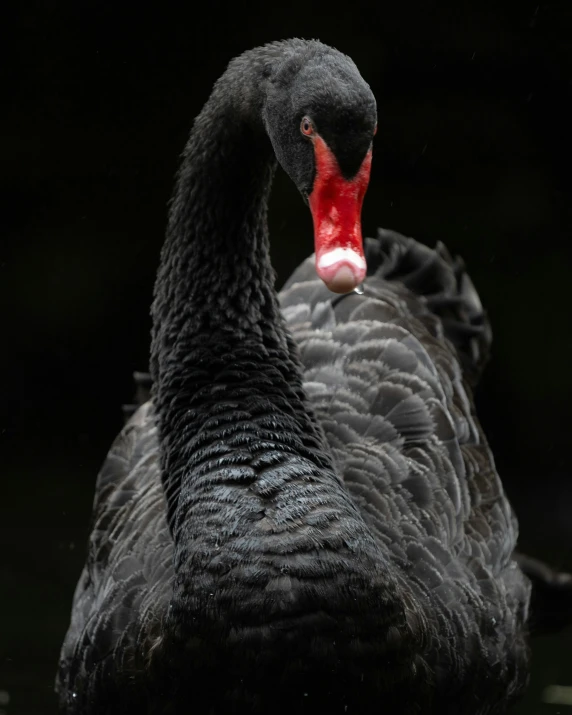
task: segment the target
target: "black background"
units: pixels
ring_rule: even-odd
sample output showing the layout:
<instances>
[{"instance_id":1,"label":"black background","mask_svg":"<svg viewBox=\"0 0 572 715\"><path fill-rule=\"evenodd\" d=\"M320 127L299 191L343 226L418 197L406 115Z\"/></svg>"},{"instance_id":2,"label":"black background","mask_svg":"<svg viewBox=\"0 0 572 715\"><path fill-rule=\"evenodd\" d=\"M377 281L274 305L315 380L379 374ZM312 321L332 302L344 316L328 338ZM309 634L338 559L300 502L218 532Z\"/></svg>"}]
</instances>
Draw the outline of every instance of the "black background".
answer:
<instances>
[{"instance_id":1,"label":"black background","mask_svg":"<svg viewBox=\"0 0 572 715\"><path fill-rule=\"evenodd\" d=\"M572 483L569 459L572 333L570 315L572 200L572 3L502 2L356 1L342 5L291 4L153 3L56 0L24 3L3 12L0 111L0 470L0 713L27 715L55 712L51 691L59 647L66 628L72 593L82 565L96 471L121 424L120 405L132 396L131 372L147 365L150 298L174 171L192 121L227 62L237 53L264 42L294 36L320 39L351 55L378 98L379 120L371 184L363 211L366 234L382 224L432 245L439 239L464 257L494 326L494 353L478 395L480 413L501 473L520 518L522 548L572 570ZM289 180L279 174L271 202L272 252L280 283L312 249L311 218ZM533 682L520 714L572 713L571 707L542 704L542 691L548 684L572 685L572 631L560 637L535 639Z\"/></svg>"}]
</instances>

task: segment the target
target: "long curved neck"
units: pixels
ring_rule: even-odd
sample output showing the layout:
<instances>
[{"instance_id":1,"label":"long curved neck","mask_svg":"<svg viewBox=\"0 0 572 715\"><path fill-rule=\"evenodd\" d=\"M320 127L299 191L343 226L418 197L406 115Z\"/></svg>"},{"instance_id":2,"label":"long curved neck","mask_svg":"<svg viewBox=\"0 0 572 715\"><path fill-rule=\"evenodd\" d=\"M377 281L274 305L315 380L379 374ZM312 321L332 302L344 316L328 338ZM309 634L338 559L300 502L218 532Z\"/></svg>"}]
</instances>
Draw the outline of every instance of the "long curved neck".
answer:
<instances>
[{"instance_id":1,"label":"long curved neck","mask_svg":"<svg viewBox=\"0 0 572 715\"><path fill-rule=\"evenodd\" d=\"M219 508L222 520L230 515L218 502L217 483L225 469L229 483L245 486L256 479L257 468L251 463L272 451L275 464L301 454L318 469L331 466L329 457L323 453L321 433L304 405L300 369L280 314L269 256L266 213L275 159L260 119L263 85L259 64L254 60L248 65L234 65L217 83L207 104L197 119L185 151L170 212L169 224L156 284L153 317L152 366L162 459L162 475L167 502L169 522L176 544L188 542L187 528L197 499L208 491L211 509ZM195 531L201 523L208 535L214 527L195 516ZM245 495L238 489L233 506Z\"/></svg>"},{"instance_id":2,"label":"long curved neck","mask_svg":"<svg viewBox=\"0 0 572 715\"><path fill-rule=\"evenodd\" d=\"M259 96L249 86L250 78L247 73L240 86L225 75L217 84L208 102L196 121L184 153L171 208L166 242L163 248L153 311L155 338L153 358L180 360L180 351L187 352L190 334L227 324L234 329L250 326L260 318L260 311L273 311L277 308L273 290L273 274L269 259L266 215L268 197L275 164L269 141L258 118ZM168 356L161 340L164 331L174 327L185 332L170 347ZM251 99L246 107L236 101L244 94Z\"/></svg>"},{"instance_id":3,"label":"long curved neck","mask_svg":"<svg viewBox=\"0 0 572 715\"><path fill-rule=\"evenodd\" d=\"M306 403L296 349L280 314L268 252L266 212L274 161L259 118L263 83L257 62L225 74L196 122L185 153L172 206L167 238L162 254L153 308L152 366L161 458L161 468L169 524L173 536L175 577L161 637L153 654L158 665L181 663L178 685L209 663L217 662L218 673L233 668L237 689L246 688L245 680L256 666L242 657L267 649L259 663L274 663L278 669L268 682L280 682L282 665L290 660L289 644L296 643L300 654L292 661L304 670L307 657L314 682L314 663L330 680L337 664L359 641L380 643L381 657L387 660L385 635L390 622L407 632L397 581L335 469L322 432ZM415 637L400 639L400 663L419 645ZM328 614L333 605L344 616L339 623ZM321 646L310 646L321 631ZM161 657L173 647L176 657Z\"/></svg>"}]
</instances>

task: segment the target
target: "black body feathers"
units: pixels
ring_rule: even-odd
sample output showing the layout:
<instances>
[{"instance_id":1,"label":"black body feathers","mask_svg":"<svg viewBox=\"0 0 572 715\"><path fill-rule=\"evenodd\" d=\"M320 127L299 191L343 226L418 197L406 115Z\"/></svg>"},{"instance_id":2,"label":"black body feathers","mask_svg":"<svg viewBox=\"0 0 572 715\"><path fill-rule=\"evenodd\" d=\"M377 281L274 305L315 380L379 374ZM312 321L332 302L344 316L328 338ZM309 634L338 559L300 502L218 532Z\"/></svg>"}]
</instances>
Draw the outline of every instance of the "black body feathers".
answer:
<instances>
[{"instance_id":1,"label":"black body feathers","mask_svg":"<svg viewBox=\"0 0 572 715\"><path fill-rule=\"evenodd\" d=\"M296 271L278 298L268 254L266 207L276 155L304 194L314 171L286 119L299 124L298 111L313 99L312 82L300 83L308 67L318 75L318 110L331 107L331 131L342 132L344 105L364 112L359 132L372 132L375 101L350 59L319 43L295 41L259 48L233 61L194 124L178 178L153 303L152 398L134 413L113 446L98 478L87 562L75 594L71 625L62 649L58 686L62 712L81 715L275 713L484 715L504 712L526 685L528 654L525 638L530 586L513 557L518 529L474 411L471 389L487 357L491 330L469 278L441 245L434 251L386 230L366 244L369 272L361 293L334 297L316 277L310 259ZM297 99L290 104L275 103L290 90ZM363 148L357 135L344 146ZM151 380L139 377L143 390Z\"/></svg>"}]
</instances>

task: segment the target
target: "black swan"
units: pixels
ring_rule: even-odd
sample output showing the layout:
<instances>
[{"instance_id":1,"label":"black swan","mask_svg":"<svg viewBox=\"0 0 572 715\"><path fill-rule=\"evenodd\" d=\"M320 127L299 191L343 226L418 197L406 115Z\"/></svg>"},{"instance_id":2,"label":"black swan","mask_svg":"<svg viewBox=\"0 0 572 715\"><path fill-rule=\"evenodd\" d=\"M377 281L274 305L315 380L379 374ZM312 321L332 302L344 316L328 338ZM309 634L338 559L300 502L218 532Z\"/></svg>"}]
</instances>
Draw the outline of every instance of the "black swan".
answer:
<instances>
[{"instance_id":1,"label":"black swan","mask_svg":"<svg viewBox=\"0 0 572 715\"><path fill-rule=\"evenodd\" d=\"M474 411L471 391L487 356L490 332L477 295L460 261L453 261L441 244L435 251L384 229L362 246L360 214L369 174L377 104L351 59L316 41L290 40L251 50L232 61L196 120L180 168L153 300L152 399L138 408L115 442L98 477L87 562L75 593L71 623L62 650L57 685L62 713L97 714L356 713L471 715L505 712L526 685L528 672L527 621L531 585L514 558L517 526ZM268 251L266 205L277 160L312 207L316 256L302 264L277 297Z\"/></svg>"}]
</instances>

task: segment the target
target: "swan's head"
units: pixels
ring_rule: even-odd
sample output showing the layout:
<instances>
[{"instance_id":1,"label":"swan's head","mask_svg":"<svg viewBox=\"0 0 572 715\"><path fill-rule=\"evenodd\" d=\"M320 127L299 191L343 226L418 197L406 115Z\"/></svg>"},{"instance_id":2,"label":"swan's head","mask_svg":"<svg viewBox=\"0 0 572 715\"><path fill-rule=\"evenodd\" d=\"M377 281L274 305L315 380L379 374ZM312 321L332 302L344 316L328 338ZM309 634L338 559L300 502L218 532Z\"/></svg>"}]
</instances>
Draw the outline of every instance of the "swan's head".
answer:
<instances>
[{"instance_id":1,"label":"swan's head","mask_svg":"<svg viewBox=\"0 0 572 715\"><path fill-rule=\"evenodd\" d=\"M371 90L349 57L317 43L313 49L288 58L270 79L264 111L265 124L279 162L292 179L310 206L314 224L316 267L318 274L332 292L345 293L357 287L364 279L366 271L361 228L361 210L370 175L373 136L377 125L376 102Z\"/></svg>"}]
</instances>

